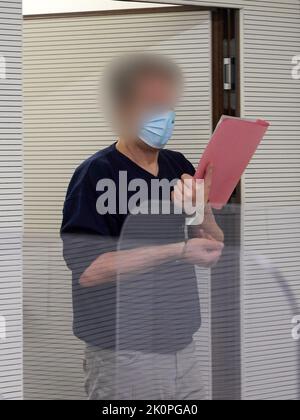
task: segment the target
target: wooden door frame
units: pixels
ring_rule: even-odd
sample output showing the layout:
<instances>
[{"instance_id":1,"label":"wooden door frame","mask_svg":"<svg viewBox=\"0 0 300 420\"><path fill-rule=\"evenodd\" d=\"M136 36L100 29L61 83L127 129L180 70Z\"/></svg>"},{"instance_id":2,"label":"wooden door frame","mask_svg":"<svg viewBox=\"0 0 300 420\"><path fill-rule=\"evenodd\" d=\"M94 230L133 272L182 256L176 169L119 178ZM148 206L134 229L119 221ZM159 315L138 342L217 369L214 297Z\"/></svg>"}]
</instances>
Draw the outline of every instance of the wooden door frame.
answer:
<instances>
[{"instance_id":1,"label":"wooden door frame","mask_svg":"<svg viewBox=\"0 0 300 420\"><path fill-rule=\"evenodd\" d=\"M240 182L231 199L230 205L220 212L216 212L220 223L225 232L225 248L223 256L216 268L212 269L211 280L211 337L212 359L212 398L216 400L224 400L229 399L240 400L242 396L241 343L241 282L240 259L241 235L241 184ZM238 117L241 115L241 82L240 71L241 67L240 46L240 9L218 9L212 12L212 55L213 107L212 124L214 129L223 113ZM233 110L230 103L231 91L224 91L224 57L233 57L235 69L234 79L235 89L235 105ZM230 39L235 39L235 49L233 53L228 43ZM225 103L229 104L226 110Z\"/></svg>"}]
</instances>

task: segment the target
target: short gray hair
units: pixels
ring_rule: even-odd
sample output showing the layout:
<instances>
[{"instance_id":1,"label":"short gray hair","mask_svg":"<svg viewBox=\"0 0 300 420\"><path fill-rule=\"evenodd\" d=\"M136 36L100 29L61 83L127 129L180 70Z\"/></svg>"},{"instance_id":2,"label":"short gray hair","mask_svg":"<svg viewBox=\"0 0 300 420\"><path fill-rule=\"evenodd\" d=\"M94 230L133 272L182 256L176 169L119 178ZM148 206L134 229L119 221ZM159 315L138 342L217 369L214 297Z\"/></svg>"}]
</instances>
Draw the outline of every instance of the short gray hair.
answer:
<instances>
[{"instance_id":1,"label":"short gray hair","mask_svg":"<svg viewBox=\"0 0 300 420\"><path fill-rule=\"evenodd\" d=\"M114 59L107 68L104 74L103 82L103 88L106 94L106 100L108 100L113 107L117 107L121 106L132 98L137 82L144 78L155 76L162 77L172 82L179 90L183 83L183 77L182 72L179 66L166 56L152 53L135 53Z\"/></svg>"}]
</instances>

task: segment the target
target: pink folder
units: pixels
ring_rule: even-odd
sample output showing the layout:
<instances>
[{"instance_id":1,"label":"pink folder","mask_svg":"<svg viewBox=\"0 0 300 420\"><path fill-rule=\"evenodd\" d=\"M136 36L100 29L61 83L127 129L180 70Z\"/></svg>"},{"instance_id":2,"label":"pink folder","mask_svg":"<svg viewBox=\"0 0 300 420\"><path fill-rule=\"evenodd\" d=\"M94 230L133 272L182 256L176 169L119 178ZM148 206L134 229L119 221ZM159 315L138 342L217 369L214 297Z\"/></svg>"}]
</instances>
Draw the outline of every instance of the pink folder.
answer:
<instances>
[{"instance_id":1,"label":"pink folder","mask_svg":"<svg viewBox=\"0 0 300 420\"><path fill-rule=\"evenodd\" d=\"M270 124L266 121L262 120L258 120L254 121L232 117L222 116L220 121L201 159L194 178L200 179L204 179L206 168L210 162L213 166L213 180L209 200L213 208L220 209L227 204L232 194L266 132Z\"/></svg>"}]
</instances>

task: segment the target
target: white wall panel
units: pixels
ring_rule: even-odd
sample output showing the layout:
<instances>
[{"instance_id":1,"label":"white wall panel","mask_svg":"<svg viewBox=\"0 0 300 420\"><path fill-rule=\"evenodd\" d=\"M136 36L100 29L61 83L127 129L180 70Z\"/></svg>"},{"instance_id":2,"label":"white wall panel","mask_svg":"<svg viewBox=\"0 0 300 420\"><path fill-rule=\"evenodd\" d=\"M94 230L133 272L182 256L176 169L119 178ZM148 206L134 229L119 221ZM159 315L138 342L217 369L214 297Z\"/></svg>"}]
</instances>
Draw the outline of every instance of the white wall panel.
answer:
<instances>
[{"instance_id":1,"label":"white wall panel","mask_svg":"<svg viewBox=\"0 0 300 420\"><path fill-rule=\"evenodd\" d=\"M22 399L22 254L21 250L22 232L22 111L21 88L21 46L22 26L21 1L0 1L0 314L2 327L6 326L6 335L1 328L0 339L0 399Z\"/></svg>"},{"instance_id":2,"label":"white wall panel","mask_svg":"<svg viewBox=\"0 0 300 420\"><path fill-rule=\"evenodd\" d=\"M262 116L271 122L271 128L252 163L246 173L244 181L244 294L244 397L250 399L300 399L299 359L300 343L291 338L291 319L300 313L300 268L299 264L300 226L300 80L292 80L292 57L300 53L300 2L296 0L287 2L269 2L270 18L264 9L261 17L259 5L254 8L245 8L244 39L245 73L244 77L245 115L249 117ZM269 260L262 262L251 254L255 253Z\"/></svg>"}]
</instances>

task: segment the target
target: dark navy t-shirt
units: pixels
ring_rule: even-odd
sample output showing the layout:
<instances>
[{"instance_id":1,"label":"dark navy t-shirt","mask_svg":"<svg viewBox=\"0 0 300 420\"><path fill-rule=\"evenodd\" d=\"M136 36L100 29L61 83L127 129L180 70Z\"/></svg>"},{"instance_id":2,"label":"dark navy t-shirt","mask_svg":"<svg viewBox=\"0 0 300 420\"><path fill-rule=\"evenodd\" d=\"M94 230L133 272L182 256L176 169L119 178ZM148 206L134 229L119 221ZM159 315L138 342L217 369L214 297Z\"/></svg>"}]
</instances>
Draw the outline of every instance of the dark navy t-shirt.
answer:
<instances>
[{"instance_id":1,"label":"dark navy t-shirt","mask_svg":"<svg viewBox=\"0 0 300 420\"><path fill-rule=\"evenodd\" d=\"M112 279L98 286L87 288L80 286L79 279L87 267L102 254L119 250L151 245L158 245L183 241L185 220L183 215L135 215L121 214L117 211L109 214L99 214L96 204L99 197L103 192L96 191L98 182L105 179L113 180L116 190L116 195L119 196L124 185L119 183L119 172L126 172L127 184L136 179L145 180L151 192L151 182L156 179L172 181L181 177L183 173L194 174L194 167L182 154L164 149L159 152L159 172L156 178L117 150L114 144L98 152L80 165L76 170L69 185L64 206L61 232L63 241L65 261L72 273L73 291L74 334L88 344L102 348L115 348L117 340L120 348L125 349L165 353L177 351L190 343L193 335L200 328L200 313L198 293L194 267L179 261L173 261L124 278ZM127 190L128 201L135 192Z\"/></svg>"}]
</instances>

